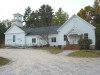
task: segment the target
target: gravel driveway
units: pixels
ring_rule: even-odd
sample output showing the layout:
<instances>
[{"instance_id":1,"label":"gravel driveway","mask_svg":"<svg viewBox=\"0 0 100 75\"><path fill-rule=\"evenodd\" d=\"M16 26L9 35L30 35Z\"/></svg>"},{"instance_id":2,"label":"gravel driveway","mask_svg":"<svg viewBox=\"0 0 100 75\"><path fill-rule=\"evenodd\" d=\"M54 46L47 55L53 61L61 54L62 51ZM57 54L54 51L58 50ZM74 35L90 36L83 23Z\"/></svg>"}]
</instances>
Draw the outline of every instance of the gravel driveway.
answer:
<instances>
[{"instance_id":1,"label":"gravel driveway","mask_svg":"<svg viewBox=\"0 0 100 75\"><path fill-rule=\"evenodd\" d=\"M35 50L29 49L0 49L0 56L2 56L8 58L12 60L8 65L0 67L0 75L100 75L100 58L75 58L66 56L62 54L60 55L61 54L53 55L55 54L50 54L50 53L44 50L37 50L33 49ZM68 52L69 54L69 51L67 51L66 50L66 55L67 53Z\"/></svg>"}]
</instances>

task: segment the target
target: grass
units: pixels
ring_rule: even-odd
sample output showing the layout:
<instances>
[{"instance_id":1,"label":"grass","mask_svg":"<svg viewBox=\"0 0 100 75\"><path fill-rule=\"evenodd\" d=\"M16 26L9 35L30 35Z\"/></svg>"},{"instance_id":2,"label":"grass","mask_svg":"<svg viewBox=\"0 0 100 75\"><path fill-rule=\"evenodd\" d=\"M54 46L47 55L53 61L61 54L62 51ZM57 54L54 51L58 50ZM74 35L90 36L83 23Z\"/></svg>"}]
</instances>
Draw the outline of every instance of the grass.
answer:
<instances>
[{"instance_id":1,"label":"grass","mask_svg":"<svg viewBox=\"0 0 100 75\"><path fill-rule=\"evenodd\" d=\"M0 48L4 48L4 44L0 44Z\"/></svg>"},{"instance_id":2,"label":"grass","mask_svg":"<svg viewBox=\"0 0 100 75\"><path fill-rule=\"evenodd\" d=\"M46 50L53 54L57 54L62 52L63 50L57 47L41 47L36 49Z\"/></svg>"},{"instance_id":3,"label":"grass","mask_svg":"<svg viewBox=\"0 0 100 75\"><path fill-rule=\"evenodd\" d=\"M81 50L79 51L73 52L69 54L69 56L78 57L100 57L100 53L96 51L90 50Z\"/></svg>"},{"instance_id":4,"label":"grass","mask_svg":"<svg viewBox=\"0 0 100 75\"><path fill-rule=\"evenodd\" d=\"M10 60L6 58L0 57L0 66L5 65L10 62Z\"/></svg>"},{"instance_id":5,"label":"grass","mask_svg":"<svg viewBox=\"0 0 100 75\"><path fill-rule=\"evenodd\" d=\"M51 47L48 49L50 53L55 54L61 53L63 50L57 47Z\"/></svg>"}]
</instances>

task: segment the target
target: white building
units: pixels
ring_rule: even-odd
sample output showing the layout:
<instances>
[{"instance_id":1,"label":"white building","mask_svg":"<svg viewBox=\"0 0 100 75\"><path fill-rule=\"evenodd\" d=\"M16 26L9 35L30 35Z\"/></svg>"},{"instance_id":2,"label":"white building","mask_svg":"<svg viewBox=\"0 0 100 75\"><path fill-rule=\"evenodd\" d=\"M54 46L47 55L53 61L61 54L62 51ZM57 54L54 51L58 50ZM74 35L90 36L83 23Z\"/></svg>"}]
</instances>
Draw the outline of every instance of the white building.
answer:
<instances>
[{"instance_id":1,"label":"white building","mask_svg":"<svg viewBox=\"0 0 100 75\"><path fill-rule=\"evenodd\" d=\"M65 37L64 36L66 35L70 44L78 44L78 41L82 35L83 39L84 37L87 38L91 39L92 41L91 48L93 48L94 50L95 46L95 27L78 16L76 15L74 15L62 25L60 26L52 26L46 27L32 28L26 29L28 28L23 28L22 21L22 15L18 13L13 15L15 16L14 17L12 25L4 34L5 34L5 45L8 46L34 46L38 45L36 46L46 45L47 43L46 38L45 38L48 33L46 32L49 32L48 39L49 37L49 42L50 46L57 46L59 45L64 46L68 43L64 40ZM47 30L49 31L46 31Z\"/></svg>"}]
</instances>

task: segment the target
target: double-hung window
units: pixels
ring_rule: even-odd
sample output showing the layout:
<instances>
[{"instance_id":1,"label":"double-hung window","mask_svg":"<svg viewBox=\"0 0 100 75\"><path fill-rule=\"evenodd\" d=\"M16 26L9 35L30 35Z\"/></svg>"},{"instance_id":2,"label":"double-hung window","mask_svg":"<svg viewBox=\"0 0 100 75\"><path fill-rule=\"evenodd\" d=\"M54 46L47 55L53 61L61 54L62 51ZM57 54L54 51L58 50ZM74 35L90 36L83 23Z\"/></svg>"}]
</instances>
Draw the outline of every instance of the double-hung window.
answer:
<instances>
[{"instance_id":1,"label":"double-hung window","mask_svg":"<svg viewBox=\"0 0 100 75\"><path fill-rule=\"evenodd\" d=\"M51 40L51 42L56 42L56 37L52 37Z\"/></svg>"},{"instance_id":2,"label":"double-hung window","mask_svg":"<svg viewBox=\"0 0 100 75\"><path fill-rule=\"evenodd\" d=\"M32 43L36 43L36 38L32 38Z\"/></svg>"},{"instance_id":3,"label":"double-hung window","mask_svg":"<svg viewBox=\"0 0 100 75\"><path fill-rule=\"evenodd\" d=\"M13 36L13 42L15 42L15 38L16 38L14 34Z\"/></svg>"},{"instance_id":4,"label":"double-hung window","mask_svg":"<svg viewBox=\"0 0 100 75\"><path fill-rule=\"evenodd\" d=\"M68 40L67 39L67 36L65 34L64 36L64 41Z\"/></svg>"},{"instance_id":5,"label":"double-hung window","mask_svg":"<svg viewBox=\"0 0 100 75\"><path fill-rule=\"evenodd\" d=\"M84 35L84 39L88 39L88 33L85 33Z\"/></svg>"}]
</instances>

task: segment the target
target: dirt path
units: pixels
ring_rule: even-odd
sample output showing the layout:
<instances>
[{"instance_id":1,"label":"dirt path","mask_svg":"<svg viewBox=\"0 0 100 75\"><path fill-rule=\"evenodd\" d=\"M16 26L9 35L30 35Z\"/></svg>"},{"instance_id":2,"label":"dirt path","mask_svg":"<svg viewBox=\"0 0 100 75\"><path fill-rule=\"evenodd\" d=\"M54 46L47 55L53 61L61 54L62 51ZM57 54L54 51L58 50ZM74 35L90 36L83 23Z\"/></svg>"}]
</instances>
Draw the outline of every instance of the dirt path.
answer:
<instances>
[{"instance_id":1,"label":"dirt path","mask_svg":"<svg viewBox=\"0 0 100 75\"><path fill-rule=\"evenodd\" d=\"M60 54L56 55L51 54L48 52L44 50L40 50L24 49L0 49L0 56L2 56L8 58L12 60L8 65L1 67L0 68L0 75L100 75L100 58L74 58L66 56L61 55ZM65 55L65 53L63 54ZM69 54L69 51L68 52ZM67 52L66 53L67 55Z\"/></svg>"}]
</instances>

